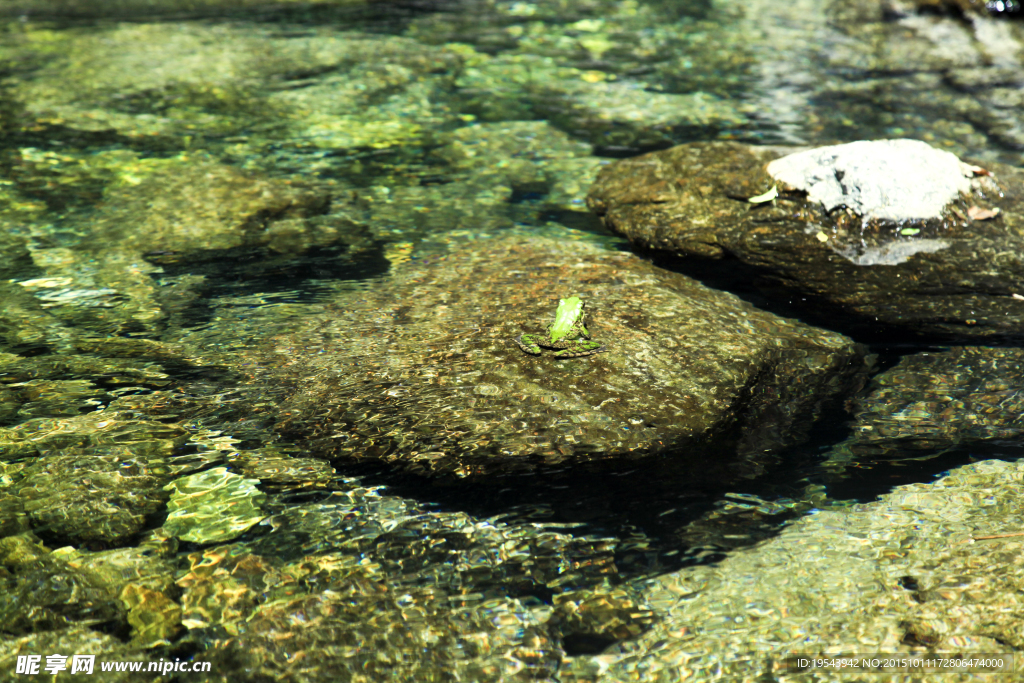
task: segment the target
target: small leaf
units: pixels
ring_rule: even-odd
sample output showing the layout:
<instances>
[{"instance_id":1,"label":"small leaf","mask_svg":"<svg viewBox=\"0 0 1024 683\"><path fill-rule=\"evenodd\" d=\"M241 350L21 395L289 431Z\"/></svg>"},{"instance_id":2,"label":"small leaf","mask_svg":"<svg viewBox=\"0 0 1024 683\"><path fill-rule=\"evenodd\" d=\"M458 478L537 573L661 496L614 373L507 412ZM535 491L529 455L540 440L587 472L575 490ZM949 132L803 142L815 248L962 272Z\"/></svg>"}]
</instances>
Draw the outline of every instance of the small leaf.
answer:
<instances>
[{"instance_id":1,"label":"small leaf","mask_svg":"<svg viewBox=\"0 0 1024 683\"><path fill-rule=\"evenodd\" d=\"M828 241L828 236L822 231L818 231L816 235L815 236L820 242L824 243Z\"/></svg>"},{"instance_id":2,"label":"small leaf","mask_svg":"<svg viewBox=\"0 0 1024 683\"><path fill-rule=\"evenodd\" d=\"M779 195L776 184L771 189L763 194L753 197L748 198L748 203L757 204L768 202L776 199Z\"/></svg>"},{"instance_id":3,"label":"small leaf","mask_svg":"<svg viewBox=\"0 0 1024 683\"><path fill-rule=\"evenodd\" d=\"M900 232L901 235L907 236L911 236L916 235L920 233L920 229L916 228L903 228Z\"/></svg>"}]
</instances>

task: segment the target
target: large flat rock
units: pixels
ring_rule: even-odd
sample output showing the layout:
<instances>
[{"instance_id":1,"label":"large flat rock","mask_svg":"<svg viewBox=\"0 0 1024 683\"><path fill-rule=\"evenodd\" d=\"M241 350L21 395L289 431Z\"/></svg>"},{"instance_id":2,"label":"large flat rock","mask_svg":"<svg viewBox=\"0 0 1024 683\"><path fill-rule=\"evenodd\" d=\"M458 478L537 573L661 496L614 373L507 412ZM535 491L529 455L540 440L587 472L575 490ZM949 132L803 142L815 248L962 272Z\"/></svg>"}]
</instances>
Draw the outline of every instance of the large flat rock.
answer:
<instances>
[{"instance_id":1,"label":"large flat rock","mask_svg":"<svg viewBox=\"0 0 1024 683\"><path fill-rule=\"evenodd\" d=\"M512 238L478 240L461 252L430 263L415 262L366 291L343 294L291 332L276 336L261 362L277 369L272 380L293 385L293 395L283 404L281 431L305 438L323 456L382 460L421 473L465 476L527 470L570 463L591 463L659 455L653 462L693 468L693 480L719 480L758 472L762 458L800 440L823 402L845 390L852 376L862 371L858 348L848 338L761 311L729 294L709 289L688 277L660 270L635 255L605 250L580 241ZM588 329L608 350L597 355L565 360L525 355L512 340L524 331L540 331L551 320L559 298L577 294L588 304Z\"/></svg>"}]
</instances>

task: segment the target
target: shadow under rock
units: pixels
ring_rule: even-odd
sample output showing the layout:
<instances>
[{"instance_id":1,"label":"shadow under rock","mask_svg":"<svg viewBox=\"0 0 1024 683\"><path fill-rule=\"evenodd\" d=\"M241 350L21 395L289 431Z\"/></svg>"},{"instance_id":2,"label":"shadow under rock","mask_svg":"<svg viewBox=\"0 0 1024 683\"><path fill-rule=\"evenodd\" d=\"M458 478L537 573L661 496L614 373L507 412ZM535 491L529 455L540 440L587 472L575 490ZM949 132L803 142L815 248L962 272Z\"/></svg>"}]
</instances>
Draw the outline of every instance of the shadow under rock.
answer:
<instances>
[{"instance_id":1,"label":"shadow under rock","mask_svg":"<svg viewBox=\"0 0 1024 683\"><path fill-rule=\"evenodd\" d=\"M649 252L634 248L629 250L647 259L658 267L690 277L711 288L729 292L760 309L783 317L795 319L806 324L844 334L858 342L906 349L909 353L918 347L939 344L978 344L981 340L976 337L962 339L952 335L922 334L910 328L881 324L873 317L844 310L831 301L790 290L776 273L746 264L735 258L725 258L712 261L657 252ZM1018 346L1024 343L1024 336L993 335L982 340L985 345L996 346L1004 345Z\"/></svg>"},{"instance_id":2,"label":"shadow under rock","mask_svg":"<svg viewBox=\"0 0 1024 683\"><path fill-rule=\"evenodd\" d=\"M829 494L834 499L862 503L876 500L896 487L914 483L927 483L945 476L950 470L974 462L986 460L997 460L1014 461L1024 458L1024 442L996 440L986 442L927 452L906 450L907 457L893 458L894 444L888 444L886 451L891 457L883 457L847 464L841 475L828 485Z\"/></svg>"},{"instance_id":3,"label":"shadow under rock","mask_svg":"<svg viewBox=\"0 0 1024 683\"><path fill-rule=\"evenodd\" d=\"M836 404L812 435L816 444L805 445L765 460L764 474L753 479L733 476L716 481L709 473L729 471L727 462L707 462L703 472L695 473L693 461L668 452L628 462L563 465L530 472L516 472L480 480L439 480L402 472L377 464L332 463L342 476L357 476L364 486L385 485L388 495L417 500L446 511L460 511L479 519L490 519L506 524L539 524L578 536L600 536L617 538L616 564L623 575L638 576L671 571L682 566L717 561L730 549L754 543L776 534L784 524L814 506L801 498L814 478L820 451L843 436L835 430L845 430L845 412Z\"/></svg>"}]
</instances>

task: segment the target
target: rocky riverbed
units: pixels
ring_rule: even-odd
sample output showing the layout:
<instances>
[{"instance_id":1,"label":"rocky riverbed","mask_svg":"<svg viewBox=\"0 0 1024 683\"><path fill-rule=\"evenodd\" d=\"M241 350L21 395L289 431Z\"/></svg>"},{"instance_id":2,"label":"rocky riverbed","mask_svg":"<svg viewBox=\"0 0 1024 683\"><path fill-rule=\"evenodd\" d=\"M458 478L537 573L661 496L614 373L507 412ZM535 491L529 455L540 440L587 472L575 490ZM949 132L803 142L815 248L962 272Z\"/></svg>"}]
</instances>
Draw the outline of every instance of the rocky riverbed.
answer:
<instances>
[{"instance_id":1,"label":"rocky riverbed","mask_svg":"<svg viewBox=\"0 0 1024 683\"><path fill-rule=\"evenodd\" d=\"M1021 651L1019 583L1021 252L1022 25L1012 3L946 2L490 2L15 0L0 7L0 625L0 679L23 680L32 667L55 680L155 680L153 673L103 670L113 660L210 666L206 672L174 669L169 680L251 681L418 680L522 681L852 680L858 675L786 669L794 654L1005 655ZM532 356L515 341L526 333L550 345ZM74 654L95 657L96 673L72 672ZM555 358L560 347L595 350L597 354ZM559 303L579 296L582 314Z\"/></svg>"}]
</instances>

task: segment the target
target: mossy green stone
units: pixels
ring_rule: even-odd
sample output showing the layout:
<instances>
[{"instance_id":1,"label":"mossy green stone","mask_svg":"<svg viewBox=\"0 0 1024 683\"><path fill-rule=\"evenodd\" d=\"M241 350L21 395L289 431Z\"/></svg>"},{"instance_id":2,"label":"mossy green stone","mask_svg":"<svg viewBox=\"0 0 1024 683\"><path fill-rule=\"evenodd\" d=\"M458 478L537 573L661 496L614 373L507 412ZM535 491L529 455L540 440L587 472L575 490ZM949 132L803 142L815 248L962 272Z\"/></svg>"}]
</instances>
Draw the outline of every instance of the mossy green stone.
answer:
<instances>
[{"instance_id":1,"label":"mossy green stone","mask_svg":"<svg viewBox=\"0 0 1024 683\"><path fill-rule=\"evenodd\" d=\"M164 524L166 531L182 540L200 543L224 542L236 538L266 517L259 506L266 496L254 486L260 481L246 478L230 472L223 466L178 479L164 488L173 491L168 506L169 514Z\"/></svg>"}]
</instances>

